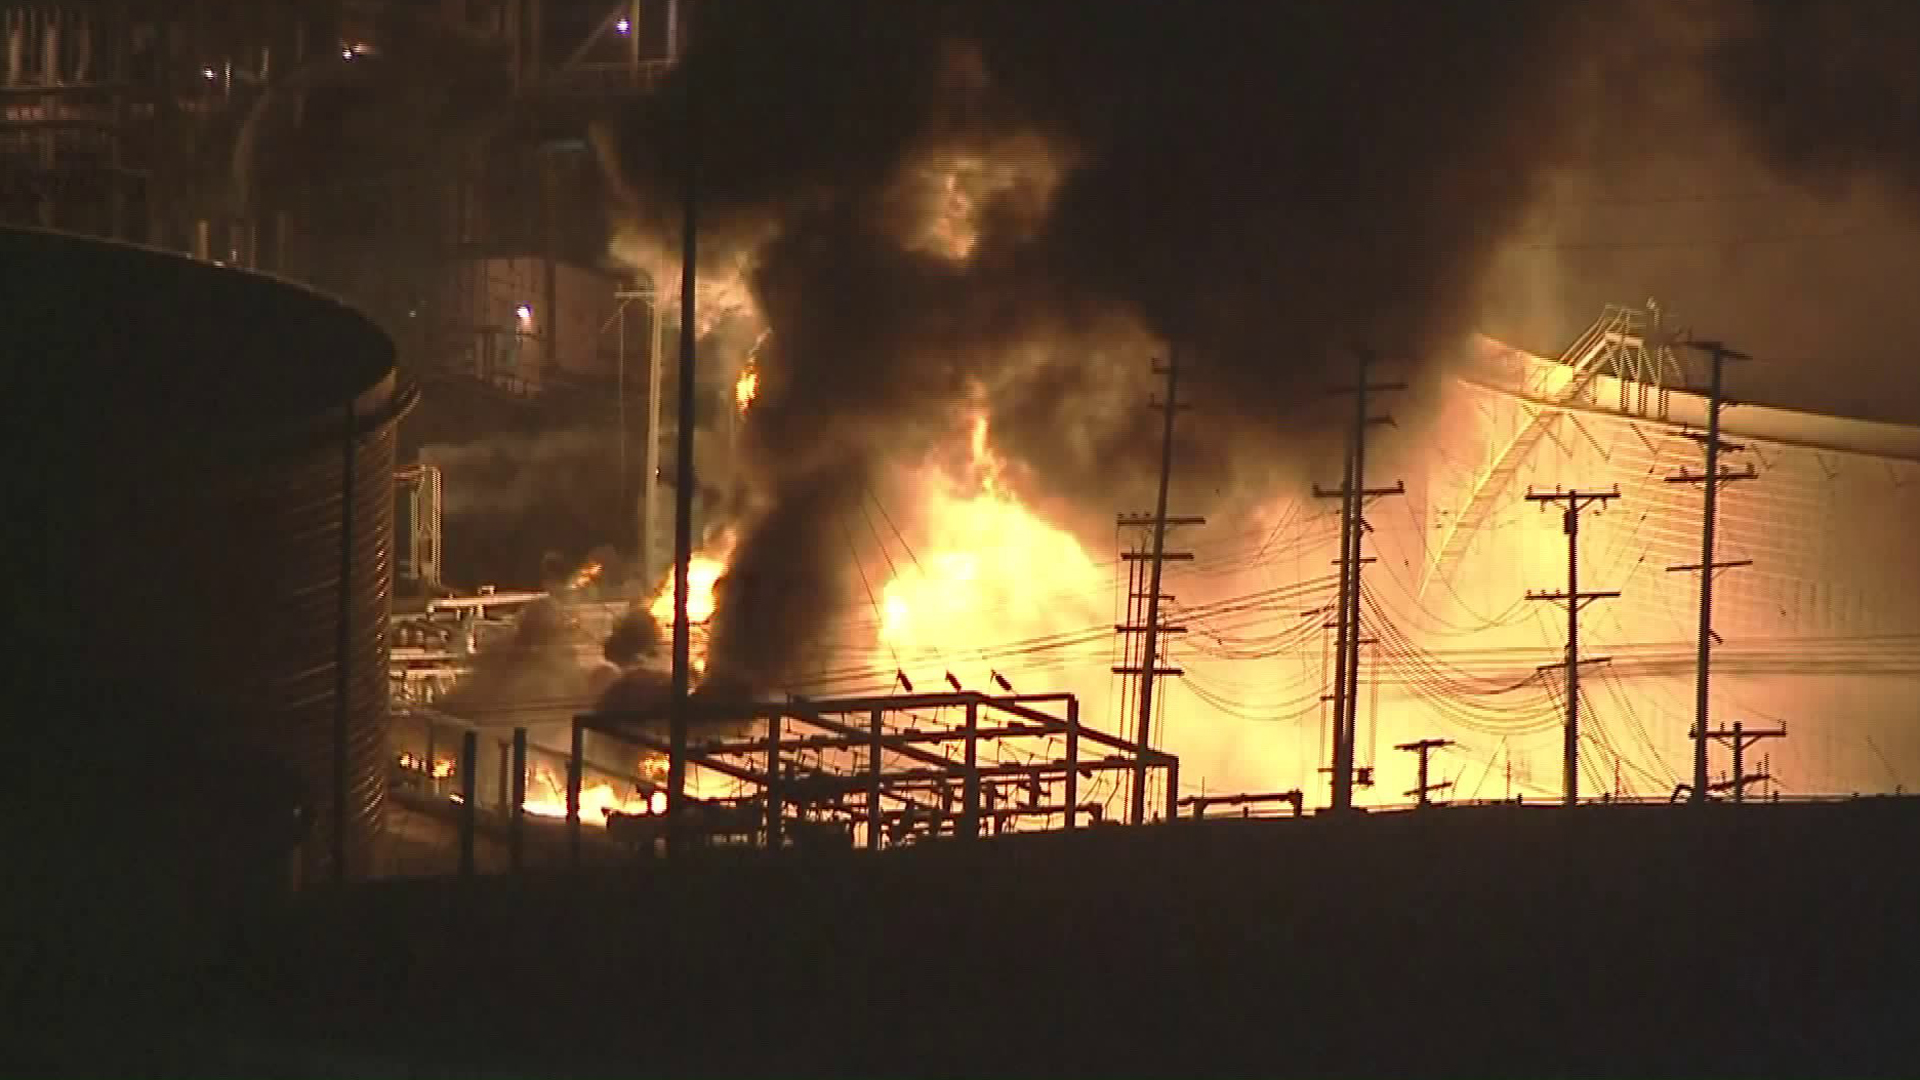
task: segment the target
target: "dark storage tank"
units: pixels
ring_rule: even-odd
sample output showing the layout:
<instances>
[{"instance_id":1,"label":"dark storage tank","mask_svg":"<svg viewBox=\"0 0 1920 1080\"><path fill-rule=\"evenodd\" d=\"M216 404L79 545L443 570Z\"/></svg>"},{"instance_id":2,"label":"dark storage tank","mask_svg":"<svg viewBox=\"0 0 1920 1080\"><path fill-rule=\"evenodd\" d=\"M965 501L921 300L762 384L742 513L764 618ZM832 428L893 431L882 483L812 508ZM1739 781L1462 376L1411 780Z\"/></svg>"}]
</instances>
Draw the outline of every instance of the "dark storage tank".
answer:
<instances>
[{"instance_id":1,"label":"dark storage tank","mask_svg":"<svg viewBox=\"0 0 1920 1080\"><path fill-rule=\"evenodd\" d=\"M136 831L147 816L173 814L202 847L245 845L272 833L308 880L331 878L340 851L349 877L368 872L382 823L386 758L386 641L393 553L391 529L395 426L411 399L396 377L391 343L374 324L337 301L291 284L170 254L40 232L0 230L0 309L5 315L6 514L9 641L7 729L15 750L38 754L36 797L59 820L105 822L104 805ZM343 793L343 829L334 834L336 792Z\"/></svg>"}]
</instances>

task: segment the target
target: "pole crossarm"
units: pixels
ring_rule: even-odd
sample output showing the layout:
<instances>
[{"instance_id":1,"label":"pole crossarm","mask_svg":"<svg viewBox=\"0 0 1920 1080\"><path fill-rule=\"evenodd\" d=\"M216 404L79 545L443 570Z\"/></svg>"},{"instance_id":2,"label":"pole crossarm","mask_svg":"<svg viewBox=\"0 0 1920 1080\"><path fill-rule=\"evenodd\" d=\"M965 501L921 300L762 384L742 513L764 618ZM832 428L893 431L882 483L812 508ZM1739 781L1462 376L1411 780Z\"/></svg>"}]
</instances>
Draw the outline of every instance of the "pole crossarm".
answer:
<instances>
[{"instance_id":1,"label":"pole crossarm","mask_svg":"<svg viewBox=\"0 0 1920 1080\"><path fill-rule=\"evenodd\" d=\"M1685 470L1662 479L1669 483L1704 483L1711 479L1716 483L1732 482L1757 479L1759 475L1751 465L1738 470L1721 469L1714 473L1692 473Z\"/></svg>"},{"instance_id":2,"label":"pole crossarm","mask_svg":"<svg viewBox=\"0 0 1920 1080\"><path fill-rule=\"evenodd\" d=\"M1704 739L1722 743L1730 748L1732 760L1732 775L1730 779L1710 785L1710 790L1731 790L1733 802L1744 802L1747 785L1772 779L1769 773L1746 773L1744 763L1746 750L1763 741L1787 736L1785 723L1769 729L1748 729L1739 721L1731 725L1698 733Z\"/></svg>"}]
</instances>

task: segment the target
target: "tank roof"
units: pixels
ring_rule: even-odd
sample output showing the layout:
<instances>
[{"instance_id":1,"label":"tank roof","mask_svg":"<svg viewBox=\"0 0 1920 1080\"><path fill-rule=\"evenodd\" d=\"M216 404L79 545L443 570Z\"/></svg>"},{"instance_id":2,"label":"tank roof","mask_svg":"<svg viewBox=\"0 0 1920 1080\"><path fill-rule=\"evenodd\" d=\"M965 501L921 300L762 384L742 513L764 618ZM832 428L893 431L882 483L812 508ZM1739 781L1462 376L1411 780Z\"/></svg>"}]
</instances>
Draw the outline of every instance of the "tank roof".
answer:
<instances>
[{"instance_id":1,"label":"tank roof","mask_svg":"<svg viewBox=\"0 0 1920 1080\"><path fill-rule=\"evenodd\" d=\"M146 248L43 231L0 229L0 297L5 297L11 342L6 373L10 412L35 408L43 421L53 416L87 417L106 439L194 431L200 437L279 424L344 405L392 375L394 351L390 340L371 320L334 298L280 279Z\"/></svg>"}]
</instances>

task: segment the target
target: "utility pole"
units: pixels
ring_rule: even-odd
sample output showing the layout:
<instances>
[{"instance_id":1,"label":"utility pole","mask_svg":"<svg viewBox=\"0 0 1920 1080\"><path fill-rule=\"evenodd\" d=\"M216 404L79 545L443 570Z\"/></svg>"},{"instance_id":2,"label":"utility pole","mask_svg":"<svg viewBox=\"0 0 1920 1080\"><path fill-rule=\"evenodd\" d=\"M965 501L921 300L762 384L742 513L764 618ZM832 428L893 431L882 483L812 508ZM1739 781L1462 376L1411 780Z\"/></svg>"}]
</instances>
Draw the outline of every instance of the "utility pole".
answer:
<instances>
[{"instance_id":1,"label":"utility pole","mask_svg":"<svg viewBox=\"0 0 1920 1080\"><path fill-rule=\"evenodd\" d=\"M1414 788L1403 794L1416 798L1418 807L1430 806L1430 794L1452 787L1452 781L1429 782L1429 770L1431 751L1455 745L1451 739L1429 738L1408 743L1398 744L1394 749L1417 754L1417 782Z\"/></svg>"},{"instance_id":2,"label":"utility pole","mask_svg":"<svg viewBox=\"0 0 1920 1080\"><path fill-rule=\"evenodd\" d=\"M1616 590L1582 592L1579 585L1578 543L1580 512L1590 506L1602 506L1619 496L1618 488L1602 492L1577 490L1544 492L1529 491L1525 497L1530 502L1563 504L1563 529L1567 538L1568 566L1567 588L1564 592L1528 591L1528 600L1547 600L1565 605L1567 617L1567 639L1565 669L1566 715L1564 726L1564 802L1568 807L1577 804L1579 787L1580 666L1583 662L1579 650L1579 614L1592 600L1616 598L1621 594Z\"/></svg>"},{"instance_id":3,"label":"utility pole","mask_svg":"<svg viewBox=\"0 0 1920 1080\"><path fill-rule=\"evenodd\" d=\"M1337 812L1351 809L1355 771L1354 764L1357 724L1358 653L1362 635L1361 606L1363 533L1369 529L1363 516L1367 497L1404 494L1404 482L1396 482L1393 487L1368 489L1365 485L1366 430L1372 425L1392 423L1391 417L1369 415L1369 393L1405 390L1404 382L1370 383L1371 351L1357 350L1357 378L1354 387L1334 391L1353 394L1355 405L1342 486L1335 492L1315 486L1315 497L1341 499L1342 524L1336 649L1331 809Z\"/></svg>"},{"instance_id":4,"label":"utility pole","mask_svg":"<svg viewBox=\"0 0 1920 1080\"><path fill-rule=\"evenodd\" d=\"M691 66L683 72L684 113L682 119L683 184L678 409L676 450L674 605L672 643L667 834L670 853L678 850L684 806L691 684L689 603L692 548L692 500L694 485L694 435L696 392L696 341L697 137L695 80Z\"/></svg>"},{"instance_id":5,"label":"utility pole","mask_svg":"<svg viewBox=\"0 0 1920 1080\"><path fill-rule=\"evenodd\" d=\"M1166 531L1172 526L1205 524L1204 517L1168 517L1168 506L1176 412L1187 407L1178 403L1178 346L1170 348L1168 362L1155 370L1166 377L1165 401L1153 404L1163 412L1162 449L1155 510L1152 515L1119 515L1117 525L1150 528L1150 550L1124 552L1122 558L1131 563L1147 561L1148 570L1145 594L1129 589L1129 622L1114 627L1119 634L1141 636L1140 664L1124 664L1112 667L1114 674L1139 678L1136 760L1131 795L1131 823L1145 823L1148 768L1145 755L1150 746L1154 686L1158 677L1183 675L1182 669L1160 666L1160 635L1185 632L1185 627L1160 625L1160 608L1163 598L1163 568L1166 561L1192 561L1192 551L1166 551ZM1144 619L1136 623L1132 617L1144 600ZM1138 578L1130 572L1130 582Z\"/></svg>"},{"instance_id":6,"label":"utility pole","mask_svg":"<svg viewBox=\"0 0 1920 1080\"><path fill-rule=\"evenodd\" d=\"M1784 724L1772 729L1747 730L1742 722L1736 721L1729 727L1708 731L1708 738L1729 745L1732 758L1732 775L1729 785L1734 803L1743 802L1745 788L1750 783L1761 782L1771 779L1767 771L1751 774L1744 773L1745 753L1747 748L1765 740L1786 737L1786 730Z\"/></svg>"},{"instance_id":7,"label":"utility pole","mask_svg":"<svg viewBox=\"0 0 1920 1080\"><path fill-rule=\"evenodd\" d=\"M1750 358L1716 341L1684 342L1710 356L1707 430L1704 436L1693 436L1704 444L1706 466L1700 475L1683 471L1665 479L1671 483L1699 483L1704 485L1702 555L1699 564L1669 566L1669 572L1698 572L1700 576L1698 644L1695 723L1691 734L1694 744L1693 784L1690 799L1701 804L1708 799L1708 756L1711 646L1715 636L1712 627L1713 580L1717 570L1750 565L1752 560L1715 561L1718 490L1722 482L1754 479L1757 475L1750 465L1741 471L1721 470L1720 454L1723 449L1738 451L1743 447L1720 440L1720 414L1727 403L1724 397L1724 362Z\"/></svg>"}]
</instances>

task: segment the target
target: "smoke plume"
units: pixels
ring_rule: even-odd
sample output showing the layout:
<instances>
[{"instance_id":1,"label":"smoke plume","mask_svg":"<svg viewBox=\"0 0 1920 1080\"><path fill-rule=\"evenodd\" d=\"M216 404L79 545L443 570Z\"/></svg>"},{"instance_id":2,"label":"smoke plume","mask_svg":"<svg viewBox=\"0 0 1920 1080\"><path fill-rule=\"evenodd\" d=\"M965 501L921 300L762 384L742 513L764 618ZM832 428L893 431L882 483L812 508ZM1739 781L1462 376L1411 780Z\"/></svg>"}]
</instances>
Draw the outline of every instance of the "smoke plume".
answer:
<instances>
[{"instance_id":1,"label":"smoke plume","mask_svg":"<svg viewBox=\"0 0 1920 1080\"><path fill-rule=\"evenodd\" d=\"M527 604L516 619L512 633L485 646L474 657L473 667L443 703L448 711L459 716L514 711L549 713L561 720L602 693L620 672L610 663L595 669L583 665L579 657L586 640L579 629L571 625L563 606L550 599Z\"/></svg>"},{"instance_id":2,"label":"smoke plume","mask_svg":"<svg viewBox=\"0 0 1920 1080\"><path fill-rule=\"evenodd\" d=\"M696 7L692 46L671 80L627 121L618 171L623 207L615 243L659 274L677 243L685 114L695 116L702 267L716 293L772 327L746 432L747 520L712 628L711 679L756 689L780 684L851 585L844 524L887 462L914 458L954 432L965 407L984 404L1033 501L1085 519L1141 504L1158 454L1144 405L1156 384L1147 361L1177 347L1191 413L1178 448L1183 511L1269 485L1330 432L1325 390L1350 379L1353 347L1364 344L1418 382L1480 318L1490 271L1553 184L1589 169L1598 146L1618 160L1645 159L1655 148L1618 135L1637 130L1668 150L1688 137L1662 103L1684 89L1705 116L1729 117L1766 161L1839 170L1908 164L1863 156L1913 144L1914 79L1896 47L1864 44L1850 5L1816 16L1790 4L1647 5L1370 2L1175 5L1132 0L1101 4L848 0L803 4L711 0ZM1902 110L1866 127L1836 123L1890 99ZM1782 64L1817 92L1783 91ZM1877 82L1848 82L1850 65L1871 66ZM1881 17L1911 25L1912 14L1886 6Z\"/></svg>"}]
</instances>

